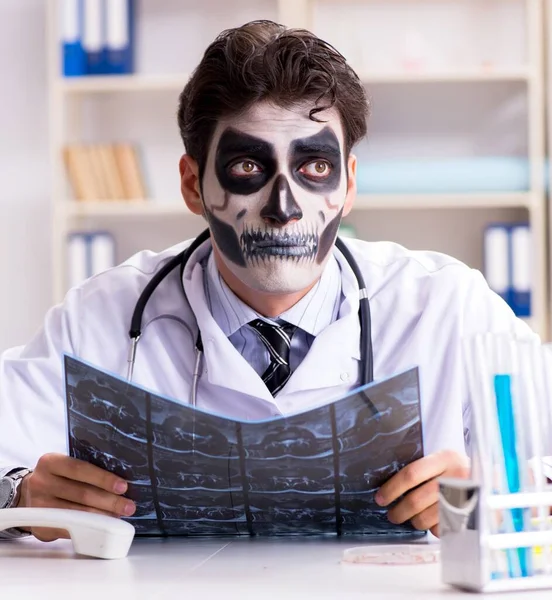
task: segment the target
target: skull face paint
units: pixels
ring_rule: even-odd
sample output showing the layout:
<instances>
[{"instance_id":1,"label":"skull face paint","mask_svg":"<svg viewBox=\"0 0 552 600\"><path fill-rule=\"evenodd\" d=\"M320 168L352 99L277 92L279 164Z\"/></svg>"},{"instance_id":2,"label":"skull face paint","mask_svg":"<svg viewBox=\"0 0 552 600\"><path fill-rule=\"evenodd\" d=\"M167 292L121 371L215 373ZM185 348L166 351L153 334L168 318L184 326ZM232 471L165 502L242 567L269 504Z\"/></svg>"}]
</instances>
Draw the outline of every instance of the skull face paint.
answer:
<instances>
[{"instance_id":1,"label":"skull face paint","mask_svg":"<svg viewBox=\"0 0 552 600\"><path fill-rule=\"evenodd\" d=\"M250 288L267 293L294 293L307 288L318 279L330 255L341 220L347 191L346 167L343 146L343 130L337 112L325 111L322 116L324 122L311 121L306 108L283 109L263 102L255 105L244 114L221 121L217 126L209 153L202 183L204 210L219 254L231 272Z\"/></svg>"}]
</instances>

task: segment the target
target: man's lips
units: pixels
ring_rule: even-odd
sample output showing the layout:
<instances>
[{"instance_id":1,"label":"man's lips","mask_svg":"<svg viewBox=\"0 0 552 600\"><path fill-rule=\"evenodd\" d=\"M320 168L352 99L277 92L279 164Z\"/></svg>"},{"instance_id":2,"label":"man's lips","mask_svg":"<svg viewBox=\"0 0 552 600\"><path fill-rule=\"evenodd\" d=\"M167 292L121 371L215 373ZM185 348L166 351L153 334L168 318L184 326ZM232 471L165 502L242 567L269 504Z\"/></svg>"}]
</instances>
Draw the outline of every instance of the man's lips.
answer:
<instances>
[{"instance_id":1,"label":"man's lips","mask_svg":"<svg viewBox=\"0 0 552 600\"><path fill-rule=\"evenodd\" d=\"M318 234L286 233L276 233L263 231L259 230L255 231L246 231L240 236L241 247L246 257L261 256L275 256L299 258L304 257L315 257L318 250Z\"/></svg>"},{"instance_id":2,"label":"man's lips","mask_svg":"<svg viewBox=\"0 0 552 600\"><path fill-rule=\"evenodd\" d=\"M261 248L272 247L307 247L309 244L298 244L295 240L289 239L290 240L276 239L265 240L257 241L253 242L253 246Z\"/></svg>"}]
</instances>

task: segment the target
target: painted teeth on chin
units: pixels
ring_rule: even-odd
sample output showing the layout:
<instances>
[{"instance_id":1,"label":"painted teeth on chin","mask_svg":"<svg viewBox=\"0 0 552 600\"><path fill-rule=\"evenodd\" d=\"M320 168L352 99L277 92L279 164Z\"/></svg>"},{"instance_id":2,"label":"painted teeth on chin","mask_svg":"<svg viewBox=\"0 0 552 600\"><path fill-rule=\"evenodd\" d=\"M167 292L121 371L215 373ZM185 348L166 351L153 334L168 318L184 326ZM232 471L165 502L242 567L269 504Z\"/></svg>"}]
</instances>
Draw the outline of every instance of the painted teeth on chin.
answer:
<instances>
[{"instance_id":1,"label":"painted teeth on chin","mask_svg":"<svg viewBox=\"0 0 552 600\"><path fill-rule=\"evenodd\" d=\"M291 260L295 264L305 265L314 262L317 253L318 239L313 227L309 227L304 230L299 230L298 224L293 224L291 228L282 233L275 229L266 227L262 230L259 228L253 229L249 226L244 226L244 230L240 237L240 247L245 257L250 263L258 266L275 263L279 260ZM269 240L280 234L284 240L295 239L302 247L296 249L295 253L289 255L276 253L268 253L258 252L257 242Z\"/></svg>"}]
</instances>

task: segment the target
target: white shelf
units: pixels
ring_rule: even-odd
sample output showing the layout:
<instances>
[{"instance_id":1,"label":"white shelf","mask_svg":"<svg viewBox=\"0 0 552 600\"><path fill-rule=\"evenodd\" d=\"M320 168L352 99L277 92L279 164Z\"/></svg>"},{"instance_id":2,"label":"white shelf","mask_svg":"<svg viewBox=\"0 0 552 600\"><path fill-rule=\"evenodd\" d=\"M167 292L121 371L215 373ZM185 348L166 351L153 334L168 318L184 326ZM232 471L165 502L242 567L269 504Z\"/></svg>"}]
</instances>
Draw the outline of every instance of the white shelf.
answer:
<instances>
[{"instance_id":1,"label":"white shelf","mask_svg":"<svg viewBox=\"0 0 552 600\"><path fill-rule=\"evenodd\" d=\"M162 75L143 75L137 74L135 75L97 76L91 76L68 78L59 78L57 82L58 87L63 93L72 94L147 91L171 91L178 92L182 90L190 76L186 74Z\"/></svg>"},{"instance_id":2,"label":"white shelf","mask_svg":"<svg viewBox=\"0 0 552 600\"><path fill-rule=\"evenodd\" d=\"M407 194L362 194L357 196L354 208L366 210L373 209L446 209L469 208L506 208L513 207L530 208L533 203L533 195L529 192L520 192L516 193L461 193L457 194L447 193Z\"/></svg>"},{"instance_id":3,"label":"white shelf","mask_svg":"<svg viewBox=\"0 0 552 600\"><path fill-rule=\"evenodd\" d=\"M137 74L133 75L101 76L90 76L70 78L58 78L57 85L62 92L68 94L83 94L121 92L162 91L180 92L188 80L189 74L163 74L156 75ZM477 69L441 71L413 72L383 72L357 71L362 81L366 83L425 83L516 81L528 81L532 75L531 69L522 67L505 69Z\"/></svg>"},{"instance_id":4,"label":"white shelf","mask_svg":"<svg viewBox=\"0 0 552 600\"><path fill-rule=\"evenodd\" d=\"M523 67L517 68L491 68L487 69L481 68L435 71L412 71L382 72L363 70L357 72L362 81L366 83L437 83L458 82L467 83L472 82L529 81L534 74L530 69Z\"/></svg>"},{"instance_id":5,"label":"white shelf","mask_svg":"<svg viewBox=\"0 0 552 600\"><path fill-rule=\"evenodd\" d=\"M144 200L132 201L128 200L114 201L69 201L59 205L61 210L65 209L67 216L75 218L94 217L127 217L134 216L145 217L168 216L194 216L187 208L183 200L179 201L164 201Z\"/></svg>"},{"instance_id":6,"label":"white shelf","mask_svg":"<svg viewBox=\"0 0 552 600\"><path fill-rule=\"evenodd\" d=\"M531 208L533 196L529 193L514 193L480 194L362 194L357 197L354 207L357 210L372 210L437 209L472 208L503 208L512 207ZM61 211L65 209L68 216L76 218L93 217L114 217L139 216L148 217L192 215L185 205L183 200L168 200L164 201L148 200L131 201L123 200L119 201L68 201L60 205Z\"/></svg>"}]
</instances>

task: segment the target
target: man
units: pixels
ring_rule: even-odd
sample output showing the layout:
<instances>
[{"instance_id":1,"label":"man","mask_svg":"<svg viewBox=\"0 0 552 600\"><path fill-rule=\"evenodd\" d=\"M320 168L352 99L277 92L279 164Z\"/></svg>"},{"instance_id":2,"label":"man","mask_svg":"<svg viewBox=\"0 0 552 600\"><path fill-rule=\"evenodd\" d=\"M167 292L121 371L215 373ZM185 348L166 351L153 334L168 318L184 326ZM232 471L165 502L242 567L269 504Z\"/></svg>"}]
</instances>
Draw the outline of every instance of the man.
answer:
<instances>
[{"instance_id":1,"label":"man","mask_svg":"<svg viewBox=\"0 0 552 600\"><path fill-rule=\"evenodd\" d=\"M362 84L339 53L309 32L289 30L270 22L255 22L224 33L211 45L181 95L178 122L187 153L180 160L181 191L189 210L207 220L211 236L192 256L181 277L176 268L152 296L145 309L142 341L136 359L134 381L162 394L188 401L195 363L194 344L199 328L205 352L197 390L198 407L242 419L256 419L294 412L331 400L358 385L360 356L359 289L351 267L334 245L341 219L352 211L356 190L356 159L350 150L365 135L368 105ZM485 331L512 331L532 335L500 298L490 291L481 274L449 257L434 253L411 252L393 243L347 242L366 282L371 309L375 380L415 365L420 365L425 457L404 469L381 487L376 500L384 506L403 496L389 513L390 520L438 532L437 477L467 475L471 423L461 351L461 338ZM123 496L128 485L116 476L66 456L66 444L62 355L67 352L124 377L126 373L130 317L140 294L156 272L185 245L157 254L145 252L69 291L63 304L49 311L43 328L26 347L10 350L2 356L0 375L0 465L10 477L23 479L10 505L71 508L120 516L131 515L136 507ZM33 530L42 541L67 536L62 530ZM273 337L284 339L288 355L274 350Z\"/></svg>"}]
</instances>

